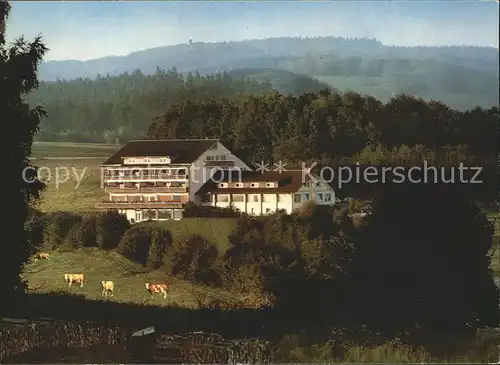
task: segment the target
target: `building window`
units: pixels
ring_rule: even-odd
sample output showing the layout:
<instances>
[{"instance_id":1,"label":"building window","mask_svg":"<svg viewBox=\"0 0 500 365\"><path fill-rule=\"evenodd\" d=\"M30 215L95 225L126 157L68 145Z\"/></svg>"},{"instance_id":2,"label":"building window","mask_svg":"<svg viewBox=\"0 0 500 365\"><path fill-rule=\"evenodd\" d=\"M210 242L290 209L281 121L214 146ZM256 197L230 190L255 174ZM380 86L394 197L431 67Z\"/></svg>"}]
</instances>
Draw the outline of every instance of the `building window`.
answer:
<instances>
[{"instance_id":1,"label":"building window","mask_svg":"<svg viewBox=\"0 0 500 365\"><path fill-rule=\"evenodd\" d=\"M232 197L232 201L235 202L244 202L244 195L242 194L233 194Z\"/></svg>"},{"instance_id":2,"label":"building window","mask_svg":"<svg viewBox=\"0 0 500 365\"><path fill-rule=\"evenodd\" d=\"M270 188L274 187L274 183L272 182L268 182L267 184L266 182L266 187L269 188Z\"/></svg>"},{"instance_id":3,"label":"building window","mask_svg":"<svg viewBox=\"0 0 500 365\"><path fill-rule=\"evenodd\" d=\"M207 156L206 157L206 161L214 161L214 156L209 156L211 155Z\"/></svg>"},{"instance_id":4,"label":"building window","mask_svg":"<svg viewBox=\"0 0 500 365\"><path fill-rule=\"evenodd\" d=\"M259 187L259 184L255 182L253 183L251 183L250 186L251 188L255 188Z\"/></svg>"},{"instance_id":5,"label":"building window","mask_svg":"<svg viewBox=\"0 0 500 365\"><path fill-rule=\"evenodd\" d=\"M323 193L316 193L316 201L321 202L323 201Z\"/></svg>"},{"instance_id":6,"label":"building window","mask_svg":"<svg viewBox=\"0 0 500 365\"><path fill-rule=\"evenodd\" d=\"M301 201L301 194L294 194L294 203L300 203Z\"/></svg>"},{"instance_id":7,"label":"building window","mask_svg":"<svg viewBox=\"0 0 500 365\"><path fill-rule=\"evenodd\" d=\"M216 157L215 155L215 160L218 161L224 161L226 160L226 156L224 155L217 155Z\"/></svg>"},{"instance_id":8,"label":"building window","mask_svg":"<svg viewBox=\"0 0 500 365\"><path fill-rule=\"evenodd\" d=\"M137 202L142 201L142 196L140 195L129 195L127 198L128 201L133 202Z\"/></svg>"},{"instance_id":9,"label":"building window","mask_svg":"<svg viewBox=\"0 0 500 365\"><path fill-rule=\"evenodd\" d=\"M219 202L229 202L229 195L218 195L217 200Z\"/></svg>"},{"instance_id":10,"label":"building window","mask_svg":"<svg viewBox=\"0 0 500 365\"><path fill-rule=\"evenodd\" d=\"M219 187L224 188L225 188L229 185L226 183L219 183Z\"/></svg>"},{"instance_id":11,"label":"building window","mask_svg":"<svg viewBox=\"0 0 500 365\"><path fill-rule=\"evenodd\" d=\"M303 193L302 196L302 201L309 201L310 199L310 194L308 193Z\"/></svg>"},{"instance_id":12,"label":"building window","mask_svg":"<svg viewBox=\"0 0 500 365\"><path fill-rule=\"evenodd\" d=\"M259 202L259 195L253 195L253 202Z\"/></svg>"},{"instance_id":13,"label":"building window","mask_svg":"<svg viewBox=\"0 0 500 365\"><path fill-rule=\"evenodd\" d=\"M159 209L158 212L158 219L172 219L172 210L168 209Z\"/></svg>"},{"instance_id":14,"label":"building window","mask_svg":"<svg viewBox=\"0 0 500 365\"><path fill-rule=\"evenodd\" d=\"M172 200L176 201L180 201L182 200L182 196L180 195L173 195L173 196Z\"/></svg>"},{"instance_id":15,"label":"building window","mask_svg":"<svg viewBox=\"0 0 500 365\"><path fill-rule=\"evenodd\" d=\"M144 211L144 219L147 220L155 220L158 218L158 214L157 210L153 209L149 209Z\"/></svg>"},{"instance_id":16,"label":"building window","mask_svg":"<svg viewBox=\"0 0 500 365\"><path fill-rule=\"evenodd\" d=\"M324 196L324 201L327 202L331 202L332 200L332 198L331 193L325 193Z\"/></svg>"},{"instance_id":17,"label":"building window","mask_svg":"<svg viewBox=\"0 0 500 365\"><path fill-rule=\"evenodd\" d=\"M210 194L204 194L201 198L201 202L211 202L212 200L212 198Z\"/></svg>"},{"instance_id":18,"label":"building window","mask_svg":"<svg viewBox=\"0 0 500 365\"><path fill-rule=\"evenodd\" d=\"M140 210L136 210L135 213L135 221L138 222L142 221L142 211Z\"/></svg>"}]
</instances>

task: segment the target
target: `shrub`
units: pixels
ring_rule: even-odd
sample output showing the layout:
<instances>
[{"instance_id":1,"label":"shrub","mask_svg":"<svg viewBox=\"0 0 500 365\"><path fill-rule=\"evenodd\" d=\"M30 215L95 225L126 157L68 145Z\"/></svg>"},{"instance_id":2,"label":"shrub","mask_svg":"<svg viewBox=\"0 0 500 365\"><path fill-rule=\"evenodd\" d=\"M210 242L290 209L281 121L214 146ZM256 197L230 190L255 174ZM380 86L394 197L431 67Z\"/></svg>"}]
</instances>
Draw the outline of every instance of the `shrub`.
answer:
<instances>
[{"instance_id":1,"label":"shrub","mask_svg":"<svg viewBox=\"0 0 500 365\"><path fill-rule=\"evenodd\" d=\"M117 247L118 253L131 260L146 266L149 254L149 250L150 238L149 233L150 227L143 225L136 225L127 230L121 239Z\"/></svg>"},{"instance_id":2,"label":"shrub","mask_svg":"<svg viewBox=\"0 0 500 365\"><path fill-rule=\"evenodd\" d=\"M96 241L96 245L101 248L107 250L116 248L120 240L126 231L130 228L130 224L125 216L114 210L109 210L96 216L96 224L95 229Z\"/></svg>"},{"instance_id":3,"label":"shrub","mask_svg":"<svg viewBox=\"0 0 500 365\"><path fill-rule=\"evenodd\" d=\"M64 245L66 237L72 228L80 222L81 216L77 214L68 212L56 212L44 215L41 219L41 223L43 227L43 245L53 250Z\"/></svg>"},{"instance_id":4,"label":"shrub","mask_svg":"<svg viewBox=\"0 0 500 365\"><path fill-rule=\"evenodd\" d=\"M207 284L216 282L214 268L214 264L218 257L218 252L216 246L203 237L196 235L190 235L187 239L183 239L175 243L169 253L169 270L172 274L182 276L184 279Z\"/></svg>"},{"instance_id":5,"label":"shrub","mask_svg":"<svg viewBox=\"0 0 500 365\"><path fill-rule=\"evenodd\" d=\"M146 265L149 270L155 270L162 266L163 260L168 247L172 246L172 239L171 234L167 231L163 230L159 228L152 228L149 233L150 237L150 244L149 248L147 261Z\"/></svg>"},{"instance_id":6,"label":"shrub","mask_svg":"<svg viewBox=\"0 0 500 365\"><path fill-rule=\"evenodd\" d=\"M73 226L65 238L65 246L68 248L91 247L97 247L96 238L96 214L85 214L81 217L80 221Z\"/></svg>"},{"instance_id":7,"label":"shrub","mask_svg":"<svg viewBox=\"0 0 500 365\"><path fill-rule=\"evenodd\" d=\"M111 249L116 247L120 239L129 227L126 217L120 214L116 211L109 211L105 212L97 212L80 214L67 212L58 212L42 214L38 213L30 220L27 229L30 233L30 240L41 240L46 247L53 250L59 248L99 247L105 249ZM34 236L39 234L39 238Z\"/></svg>"},{"instance_id":8,"label":"shrub","mask_svg":"<svg viewBox=\"0 0 500 365\"><path fill-rule=\"evenodd\" d=\"M118 252L129 259L147 267L149 269L153 270L159 268L162 264L165 253L172 240L169 232L153 226L145 224L140 225L136 225L127 230L121 239L117 247Z\"/></svg>"}]
</instances>

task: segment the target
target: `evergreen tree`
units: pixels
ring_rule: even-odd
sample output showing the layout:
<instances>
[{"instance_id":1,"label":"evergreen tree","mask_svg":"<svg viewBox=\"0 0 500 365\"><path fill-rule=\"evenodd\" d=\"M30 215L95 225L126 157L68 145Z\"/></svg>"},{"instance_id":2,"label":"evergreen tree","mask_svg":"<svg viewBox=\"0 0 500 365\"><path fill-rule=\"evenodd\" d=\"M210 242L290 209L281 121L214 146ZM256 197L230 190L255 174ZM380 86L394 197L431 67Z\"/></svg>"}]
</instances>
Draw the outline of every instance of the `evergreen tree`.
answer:
<instances>
[{"instance_id":1,"label":"evergreen tree","mask_svg":"<svg viewBox=\"0 0 500 365\"><path fill-rule=\"evenodd\" d=\"M24 287L20 275L23 266L27 261L34 248L25 227L28 220L29 204L33 199L37 198L42 186L39 182L32 183L26 182L34 177L33 170L26 170L30 165L28 157L31 153L32 143L41 119L46 114L41 107L30 108L25 99L27 94L38 86L37 73L37 68L47 50L42 41L41 37L37 37L31 42L26 41L23 37L16 39L12 45L6 45L3 31L0 37L0 99L1 133L4 137L3 148L0 155L2 170L2 190L5 194L4 203L8 210L1 221L3 239L2 252L0 256L0 290L2 294L1 310L5 310L12 303L16 293L22 292ZM2 0L0 4L0 30L5 29L5 23L10 11L10 5ZM25 171L30 171L30 176L26 176Z\"/></svg>"}]
</instances>

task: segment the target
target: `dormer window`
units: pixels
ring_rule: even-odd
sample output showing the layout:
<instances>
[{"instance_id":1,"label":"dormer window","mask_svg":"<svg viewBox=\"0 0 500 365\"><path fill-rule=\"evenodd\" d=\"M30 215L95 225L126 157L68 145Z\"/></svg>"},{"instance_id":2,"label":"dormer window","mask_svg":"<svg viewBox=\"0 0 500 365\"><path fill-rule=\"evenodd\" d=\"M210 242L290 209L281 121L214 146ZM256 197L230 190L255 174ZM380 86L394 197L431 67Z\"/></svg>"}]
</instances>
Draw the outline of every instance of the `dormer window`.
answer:
<instances>
[{"instance_id":1,"label":"dormer window","mask_svg":"<svg viewBox=\"0 0 500 365\"><path fill-rule=\"evenodd\" d=\"M255 182L254 182L250 184L250 187L253 188L258 188L259 186L259 184Z\"/></svg>"},{"instance_id":2,"label":"dormer window","mask_svg":"<svg viewBox=\"0 0 500 365\"><path fill-rule=\"evenodd\" d=\"M219 187L222 188L227 188L228 184L226 183L219 183Z\"/></svg>"},{"instance_id":3,"label":"dormer window","mask_svg":"<svg viewBox=\"0 0 500 365\"><path fill-rule=\"evenodd\" d=\"M236 183L235 186L237 188L242 188L243 186L243 184L241 183Z\"/></svg>"},{"instance_id":4,"label":"dormer window","mask_svg":"<svg viewBox=\"0 0 500 365\"><path fill-rule=\"evenodd\" d=\"M267 182L266 184L266 188L273 188L275 186L274 183L275 182Z\"/></svg>"}]
</instances>

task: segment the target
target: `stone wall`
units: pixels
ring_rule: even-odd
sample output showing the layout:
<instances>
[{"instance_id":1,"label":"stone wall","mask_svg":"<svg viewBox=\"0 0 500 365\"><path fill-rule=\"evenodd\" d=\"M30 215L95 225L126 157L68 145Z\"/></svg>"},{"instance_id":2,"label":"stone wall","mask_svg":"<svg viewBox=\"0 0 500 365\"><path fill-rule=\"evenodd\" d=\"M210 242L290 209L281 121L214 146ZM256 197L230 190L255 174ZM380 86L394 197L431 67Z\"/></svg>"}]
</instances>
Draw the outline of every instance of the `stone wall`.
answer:
<instances>
[{"instance_id":1,"label":"stone wall","mask_svg":"<svg viewBox=\"0 0 500 365\"><path fill-rule=\"evenodd\" d=\"M184 364L188 363L207 364L268 364L273 362L273 353L271 345L267 342L255 339L235 340L226 340L221 336L217 334L198 332L196 333L190 333L184 336L159 335L154 338L153 343L154 350L143 343L139 346L145 355L150 355L142 358L143 361L154 363Z\"/></svg>"},{"instance_id":2,"label":"stone wall","mask_svg":"<svg viewBox=\"0 0 500 365\"><path fill-rule=\"evenodd\" d=\"M150 335L131 337L130 332L114 325L100 325L88 322L83 324L60 322L39 322L26 325L0 327L0 363L12 356L37 348L86 348L100 344L110 345L123 344L125 349L133 359L143 363L157 363L180 364L192 363L205 364L268 364L273 362L273 353L271 345L267 342L255 339L233 340L226 340L218 334L199 332L189 333L183 336L161 334L156 332Z\"/></svg>"},{"instance_id":3,"label":"stone wall","mask_svg":"<svg viewBox=\"0 0 500 365\"><path fill-rule=\"evenodd\" d=\"M125 331L114 325L98 325L88 322L84 324L57 322L33 322L32 324L0 327L0 362L10 356L22 353L29 350L37 348L51 348L55 347L76 348L88 347L98 344L110 344L125 343L128 337Z\"/></svg>"}]
</instances>

